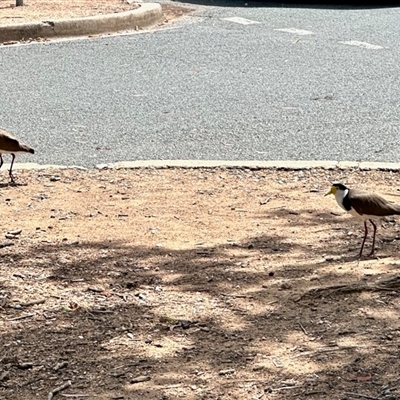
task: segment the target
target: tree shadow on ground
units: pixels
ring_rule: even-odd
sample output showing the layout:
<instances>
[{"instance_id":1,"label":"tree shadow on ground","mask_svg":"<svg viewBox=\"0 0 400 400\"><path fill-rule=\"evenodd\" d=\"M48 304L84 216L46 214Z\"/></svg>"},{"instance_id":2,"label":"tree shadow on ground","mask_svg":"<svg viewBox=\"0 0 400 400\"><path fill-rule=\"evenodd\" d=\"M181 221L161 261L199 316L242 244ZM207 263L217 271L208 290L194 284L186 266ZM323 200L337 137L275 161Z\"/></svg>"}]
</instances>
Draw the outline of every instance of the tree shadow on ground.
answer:
<instances>
[{"instance_id":1,"label":"tree shadow on ground","mask_svg":"<svg viewBox=\"0 0 400 400\"><path fill-rule=\"evenodd\" d=\"M394 273L399 266L395 262L364 276L359 270L369 271L372 260L363 267L354 260L340 259L335 268L321 256L331 248L327 241L311 251L308 246L275 234L250 237L240 243L177 250L166 248L127 245L122 241L67 243L47 243L10 250L2 258L1 271L4 279L0 286L2 317L0 377L0 394L7 399L27 399L37 395L41 397L65 381L71 380L73 391L99 398L121 398L172 399L182 396L205 399L230 398L250 399L261 394L267 398L287 399L299 396L315 399L327 396L338 398L349 391L377 397L386 385L392 391L399 378L393 361L400 343L398 288L367 290L367 284L376 283L386 273ZM345 285L365 283L365 289L345 293L335 289L317 292L311 290L336 284ZM145 381L133 383L138 376ZM42 298L46 302L36 304Z\"/></svg>"}]
</instances>

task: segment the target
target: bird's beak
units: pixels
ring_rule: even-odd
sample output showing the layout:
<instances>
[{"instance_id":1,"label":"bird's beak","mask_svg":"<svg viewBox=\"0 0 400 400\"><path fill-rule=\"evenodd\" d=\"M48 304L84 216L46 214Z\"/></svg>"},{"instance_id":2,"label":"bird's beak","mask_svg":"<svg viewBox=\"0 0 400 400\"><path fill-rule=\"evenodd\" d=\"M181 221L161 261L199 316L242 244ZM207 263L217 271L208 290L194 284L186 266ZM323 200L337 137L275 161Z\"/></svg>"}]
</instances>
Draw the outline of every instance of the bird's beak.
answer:
<instances>
[{"instance_id":1,"label":"bird's beak","mask_svg":"<svg viewBox=\"0 0 400 400\"><path fill-rule=\"evenodd\" d=\"M327 196L331 194L334 194L333 189L332 191L332 187L329 192L328 192L323 196Z\"/></svg>"}]
</instances>

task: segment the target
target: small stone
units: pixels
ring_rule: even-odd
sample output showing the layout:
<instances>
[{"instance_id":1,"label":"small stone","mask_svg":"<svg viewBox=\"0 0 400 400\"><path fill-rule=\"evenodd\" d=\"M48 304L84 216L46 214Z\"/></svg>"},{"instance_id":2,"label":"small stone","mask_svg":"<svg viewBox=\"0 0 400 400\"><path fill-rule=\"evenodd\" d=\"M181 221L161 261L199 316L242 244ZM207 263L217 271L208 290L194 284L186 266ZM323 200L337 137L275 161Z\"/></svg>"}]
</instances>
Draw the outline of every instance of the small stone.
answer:
<instances>
[{"instance_id":1,"label":"small stone","mask_svg":"<svg viewBox=\"0 0 400 400\"><path fill-rule=\"evenodd\" d=\"M179 321L182 328L183 329L185 330L190 328L191 324L192 324L191 321L185 320L181 320Z\"/></svg>"}]
</instances>

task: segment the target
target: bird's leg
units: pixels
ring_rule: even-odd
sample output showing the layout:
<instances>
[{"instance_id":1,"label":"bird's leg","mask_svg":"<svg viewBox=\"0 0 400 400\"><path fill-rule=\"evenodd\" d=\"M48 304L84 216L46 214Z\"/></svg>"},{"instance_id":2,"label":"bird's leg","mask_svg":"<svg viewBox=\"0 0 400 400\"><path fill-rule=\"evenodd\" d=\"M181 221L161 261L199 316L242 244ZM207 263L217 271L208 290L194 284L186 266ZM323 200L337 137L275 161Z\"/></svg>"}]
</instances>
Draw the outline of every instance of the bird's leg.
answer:
<instances>
[{"instance_id":1,"label":"bird's leg","mask_svg":"<svg viewBox=\"0 0 400 400\"><path fill-rule=\"evenodd\" d=\"M362 256L362 252L364 247L365 241L368 234L368 231L366 221L364 221L364 224L365 232L362 244L359 255L360 258Z\"/></svg>"},{"instance_id":2,"label":"bird's leg","mask_svg":"<svg viewBox=\"0 0 400 400\"><path fill-rule=\"evenodd\" d=\"M371 219L369 220L373 226L374 230L373 237L372 248L371 252L368 256L368 257L372 257L374 255L375 245L375 240L377 228L376 224Z\"/></svg>"},{"instance_id":3,"label":"bird's leg","mask_svg":"<svg viewBox=\"0 0 400 400\"><path fill-rule=\"evenodd\" d=\"M12 174L12 171L13 165L15 158L15 154L10 154L12 155L12 159L10 167L9 174L11 181L11 183L15 183L14 178Z\"/></svg>"}]
</instances>

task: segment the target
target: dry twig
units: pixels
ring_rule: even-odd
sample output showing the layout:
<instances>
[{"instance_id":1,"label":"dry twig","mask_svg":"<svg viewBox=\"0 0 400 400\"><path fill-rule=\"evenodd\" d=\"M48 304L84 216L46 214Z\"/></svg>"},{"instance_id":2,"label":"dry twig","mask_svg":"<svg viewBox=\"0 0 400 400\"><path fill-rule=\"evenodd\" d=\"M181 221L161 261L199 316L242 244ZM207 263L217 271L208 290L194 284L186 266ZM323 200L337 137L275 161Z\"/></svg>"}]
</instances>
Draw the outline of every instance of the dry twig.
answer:
<instances>
[{"instance_id":1,"label":"dry twig","mask_svg":"<svg viewBox=\"0 0 400 400\"><path fill-rule=\"evenodd\" d=\"M322 348L312 351L303 352L296 355L292 358L296 358L305 356L309 356L311 357L318 354L331 352L344 350L355 349L359 348L359 346L336 346L334 347L330 347Z\"/></svg>"},{"instance_id":2,"label":"dry twig","mask_svg":"<svg viewBox=\"0 0 400 400\"><path fill-rule=\"evenodd\" d=\"M301 329L305 335L309 335L308 334L306 330L302 324L303 323L299 322L298 323Z\"/></svg>"},{"instance_id":3,"label":"dry twig","mask_svg":"<svg viewBox=\"0 0 400 400\"><path fill-rule=\"evenodd\" d=\"M334 285L325 287L315 288L311 289L300 296L293 301L297 302L308 296L312 296L318 294L323 295L321 294L328 291L328 294L337 293L347 294L348 293L367 291L380 291L385 290L389 291L397 289L400 289L400 276L396 276L385 280L370 284Z\"/></svg>"},{"instance_id":4,"label":"dry twig","mask_svg":"<svg viewBox=\"0 0 400 400\"><path fill-rule=\"evenodd\" d=\"M233 294L221 293L221 296L227 297L242 298L247 298L251 299L255 297L254 296L248 295Z\"/></svg>"},{"instance_id":5,"label":"dry twig","mask_svg":"<svg viewBox=\"0 0 400 400\"><path fill-rule=\"evenodd\" d=\"M286 386L278 388L272 388L269 390L274 391L279 391L286 390L295 389L303 387L302 385L297 385L299 386Z\"/></svg>"},{"instance_id":6,"label":"dry twig","mask_svg":"<svg viewBox=\"0 0 400 400\"><path fill-rule=\"evenodd\" d=\"M28 318L35 316L35 314L33 313L29 314L27 314L16 317L15 317L7 320L10 321L15 321Z\"/></svg>"},{"instance_id":7,"label":"dry twig","mask_svg":"<svg viewBox=\"0 0 400 400\"><path fill-rule=\"evenodd\" d=\"M67 381L62 385L52 390L48 395L47 400L52 400L54 396L54 395L63 390L71 386L71 381Z\"/></svg>"},{"instance_id":8,"label":"dry twig","mask_svg":"<svg viewBox=\"0 0 400 400\"><path fill-rule=\"evenodd\" d=\"M46 300L44 299L37 299L39 300L34 300L24 303L19 304L24 307L30 306L32 305L36 305L45 303Z\"/></svg>"},{"instance_id":9,"label":"dry twig","mask_svg":"<svg viewBox=\"0 0 400 400\"><path fill-rule=\"evenodd\" d=\"M358 393L346 392L345 395L348 396L358 398L363 398L373 400L380 400L380 398L367 395L359 394Z\"/></svg>"}]
</instances>

